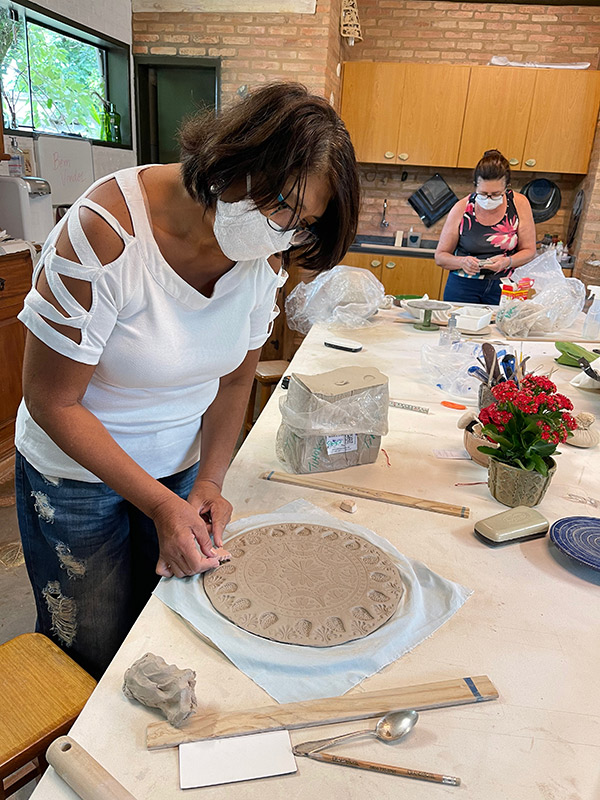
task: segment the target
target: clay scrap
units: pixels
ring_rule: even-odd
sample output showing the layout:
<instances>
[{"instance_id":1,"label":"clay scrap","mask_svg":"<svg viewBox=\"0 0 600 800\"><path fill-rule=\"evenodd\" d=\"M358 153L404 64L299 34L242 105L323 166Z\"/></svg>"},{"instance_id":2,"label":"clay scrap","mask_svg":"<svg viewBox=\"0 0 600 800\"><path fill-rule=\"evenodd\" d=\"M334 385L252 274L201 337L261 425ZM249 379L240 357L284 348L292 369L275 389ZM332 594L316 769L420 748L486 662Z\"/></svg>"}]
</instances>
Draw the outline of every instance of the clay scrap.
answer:
<instances>
[{"instance_id":1,"label":"clay scrap","mask_svg":"<svg viewBox=\"0 0 600 800\"><path fill-rule=\"evenodd\" d=\"M327 647L364 637L381 627L397 610L404 588L400 573L391 559L377 547L356 534L310 523L283 523L276 525L259 527L245 532L227 541L232 557L230 562L203 574L204 589L214 608L237 626L253 634L282 643Z\"/></svg>"},{"instance_id":2,"label":"clay scrap","mask_svg":"<svg viewBox=\"0 0 600 800\"><path fill-rule=\"evenodd\" d=\"M223 563L228 562L231 558L231 553L222 547L213 547L213 551L216 553L216 557L219 559L219 563Z\"/></svg>"},{"instance_id":3,"label":"clay scrap","mask_svg":"<svg viewBox=\"0 0 600 800\"><path fill-rule=\"evenodd\" d=\"M196 673L190 669L181 670L174 665L168 665L163 658L151 653L147 653L126 670L124 677L123 692L128 699L134 699L146 706L159 709L173 726L180 727L185 720L196 712L197 704L195 693Z\"/></svg>"}]
</instances>

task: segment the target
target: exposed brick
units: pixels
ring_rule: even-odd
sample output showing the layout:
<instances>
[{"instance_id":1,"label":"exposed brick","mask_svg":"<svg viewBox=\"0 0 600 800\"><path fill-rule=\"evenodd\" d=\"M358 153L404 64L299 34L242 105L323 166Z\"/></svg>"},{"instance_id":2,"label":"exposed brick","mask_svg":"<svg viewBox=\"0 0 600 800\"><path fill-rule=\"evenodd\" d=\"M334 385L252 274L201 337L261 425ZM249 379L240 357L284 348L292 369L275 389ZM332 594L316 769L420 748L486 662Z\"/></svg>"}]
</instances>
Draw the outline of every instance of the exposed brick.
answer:
<instances>
[{"instance_id":1,"label":"exposed brick","mask_svg":"<svg viewBox=\"0 0 600 800\"><path fill-rule=\"evenodd\" d=\"M531 22L552 22L558 20L558 16L555 14L531 14Z\"/></svg>"},{"instance_id":2,"label":"exposed brick","mask_svg":"<svg viewBox=\"0 0 600 800\"><path fill-rule=\"evenodd\" d=\"M484 27L484 22L480 21L460 21L458 24L459 29L482 30Z\"/></svg>"},{"instance_id":3,"label":"exposed brick","mask_svg":"<svg viewBox=\"0 0 600 800\"><path fill-rule=\"evenodd\" d=\"M134 42L158 42L160 37L156 34L139 33L134 35Z\"/></svg>"},{"instance_id":4,"label":"exposed brick","mask_svg":"<svg viewBox=\"0 0 600 800\"><path fill-rule=\"evenodd\" d=\"M175 30L175 26L174 23L168 24L162 21L154 23L148 23L148 30L154 32L171 32Z\"/></svg>"},{"instance_id":5,"label":"exposed brick","mask_svg":"<svg viewBox=\"0 0 600 800\"><path fill-rule=\"evenodd\" d=\"M266 28L264 26L260 26L238 25L236 28L237 33L242 34L256 35L257 34L263 34L266 32Z\"/></svg>"},{"instance_id":6,"label":"exposed brick","mask_svg":"<svg viewBox=\"0 0 600 800\"><path fill-rule=\"evenodd\" d=\"M179 50L179 54L185 56L206 56L206 48L196 47L180 47Z\"/></svg>"},{"instance_id":7,"label":"exposed brick","mask_svg":"<svg viewBox=\"0 0 600 800\"><path fill-rule=\"evenodd\" d=\"M539 52L539 45L535 44L514 44L513 49L517 52Z\"/></svg>"},{"instance_id":8,"label":"exposed brick","mask_svg":"<svg viewBox=\"0 0 600 800\"><path fill-rule=\"evenodd\" d=\"M194 43L199 44L219 44L219 37L215 36L199 35L193 35L191 38Z\"/></svg>"},{"instance_id":9,"label":"exposed brick","mask_svg":"<svg viewBox=\"0 0 600 800\"><path fill-rule=\"evenodd\" d=\"M134 21L132 27L133 31L146 31L147 29L147 24L143 22L138 22Z\"/></svg>"},{"instance_id":10,"label":"exposed brick","mask_svg":"<svg viewBox=\"0 0 600 800\"><path fill-rule=\"evenodd\" d=\"M244 36L223 36L221 40L223 44L228 45L245 45L250 43L250 37Z\"/></svg>"},{"instance_id":11,"label":"exposed brick","mask_svg":"<svg viewBox=\"0 0 600 800\"><path fill-rule=\"evenodd\" d=\"M147 54L148 52L148 47L144 45L133 45L132 48L132 52L135 54Z\"/></svg>"},{"instance_id":12,"label":"exposed brick","mask_svg":"<svg viewBox=\"0 0 600 800\"><path fill-rule=\"evenodd\" d=\"M234 34L235 30L233 25L228 25L206 24L206 32L210 34Z\"/></svg>"},{"instance_id":13,"label":"exposed brick","mask_svg":"<svg viewBox=\"0 0 600 800\"><path fill-rule=\"evenodd\" d=\"M150 47L150 53L156 55L176 55L178 50L174 47L160 46L158 47Z\"/></svg>"},{"instance_id":14,"label":"exposed brick","mask_svg":"<svg viewBox=\"0 0 600 800\"><path fill-rule=\"evenodd\" d=\"M169 43L185 43L189 42L189 35L183 34L166 34L162 36L162 41Z\"/></svg>"}]
</instances>

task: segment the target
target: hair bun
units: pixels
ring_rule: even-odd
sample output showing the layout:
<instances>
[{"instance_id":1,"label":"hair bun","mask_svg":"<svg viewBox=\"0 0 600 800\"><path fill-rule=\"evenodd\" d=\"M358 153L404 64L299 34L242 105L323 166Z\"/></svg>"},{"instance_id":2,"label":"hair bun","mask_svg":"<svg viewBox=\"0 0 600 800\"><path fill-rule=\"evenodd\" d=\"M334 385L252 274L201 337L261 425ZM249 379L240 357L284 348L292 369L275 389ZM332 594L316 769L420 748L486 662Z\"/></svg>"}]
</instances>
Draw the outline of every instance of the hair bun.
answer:
<instances>
[{"instance_id":1,"label":"hair bun","mask_svg":"<svg viewBox=\"0 0 600 800\"><path fill-rule=\"evenodd\" d=\"M484 157L486 156L497 155L501 155L500 151L496 149L489 149L491 150L486 150L483 155Z\"/></svg>"}]
</instances>

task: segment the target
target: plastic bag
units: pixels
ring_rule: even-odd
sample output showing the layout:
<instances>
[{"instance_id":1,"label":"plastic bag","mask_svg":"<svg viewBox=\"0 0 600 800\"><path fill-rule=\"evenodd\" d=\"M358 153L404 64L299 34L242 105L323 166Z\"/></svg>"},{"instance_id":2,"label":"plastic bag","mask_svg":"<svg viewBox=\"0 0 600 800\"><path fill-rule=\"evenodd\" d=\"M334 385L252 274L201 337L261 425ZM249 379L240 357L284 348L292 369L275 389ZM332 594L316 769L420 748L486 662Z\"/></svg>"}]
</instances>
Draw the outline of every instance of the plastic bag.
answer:
<instances>
[{"instance_id":1,"label":"plastic bag","mask_svg":"<svg viewBox=\"0 0 600 800\"><path fill-rule=\"evenodd\" d=\"M481 366L477 359L483 353L480 345L465 341L457 341L452 346L424 345L421 351L421 366L426 381L430 384L453 396L477 400L479 388L481 382L476 378L468 373L468 367L473 366Z\"/></svg>"},{"instance_id":2,"label":"plastic bag","mask_svg":"<svg viewBox=\"0 0 600 800\"><path fill-rule=\"evenodd\" d=\"M299 283L286 299L285 308L288 326L292 329L304 334L308 333L313 324L320 323L334 327L351 328L365 327L371 324L369 320L384 303L385 294L383 286L372 273L364 269L338 265L331 270L322 273L309 283Z\"/></svg>"},{"instance_id":3,"label":"plastic bag","mask_svg":"<svg viewBox=\"0 0 600 800\"><path fill-rule=\"evenodd\" d=\"M524 278L534 278L535 295L531 300L511 301L500 306L496 318L496 325L505 335L515 337L539 333L547 333L561 329L569 328L583 309L586 293L585 285L577 278L565 278L554 250L548 250L527 264L517 268L511 278L516 282Z\"/></svg>"}]
</instances>

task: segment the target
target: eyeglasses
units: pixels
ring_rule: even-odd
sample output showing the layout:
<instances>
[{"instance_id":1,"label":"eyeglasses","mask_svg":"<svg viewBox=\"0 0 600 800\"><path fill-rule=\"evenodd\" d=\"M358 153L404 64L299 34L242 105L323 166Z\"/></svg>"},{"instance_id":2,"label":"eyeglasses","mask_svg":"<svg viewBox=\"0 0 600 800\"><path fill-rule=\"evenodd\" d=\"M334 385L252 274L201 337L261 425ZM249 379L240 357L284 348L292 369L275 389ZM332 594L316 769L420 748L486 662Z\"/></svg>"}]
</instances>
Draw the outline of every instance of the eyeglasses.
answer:
<instances>
[{"instance_id":1,"label":"eyeglasses","mask_svg":"<svg viewBox=\"0 0 600 800\"><path fill-rule=\"evenodd\" d=\"M499 199L503 197L506 191L491 193L482 192L478 190L475 192L482 197L486 197L489 199Z\"/></svg>"},{"instance_id":2,"label":"eyeglasses","mask_svg":"<svg viewBox=\"0 0 600 800\"><path fill-rule=\"evenodd\" d=\"M279 206L267 216L267 222L272 229L280 232L293 230L294 231L290 241L291 246L304 246L314 243L318 238L313 228L315 226L303 223L294 210L285 200L281 192L277 198Z\"/></svg>"}]
</instances>

